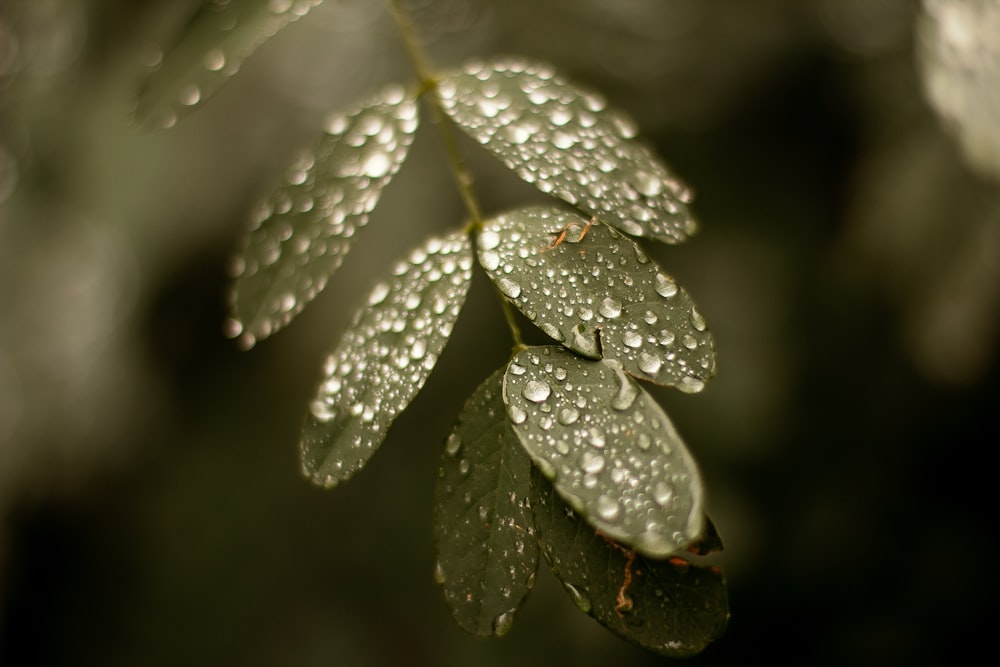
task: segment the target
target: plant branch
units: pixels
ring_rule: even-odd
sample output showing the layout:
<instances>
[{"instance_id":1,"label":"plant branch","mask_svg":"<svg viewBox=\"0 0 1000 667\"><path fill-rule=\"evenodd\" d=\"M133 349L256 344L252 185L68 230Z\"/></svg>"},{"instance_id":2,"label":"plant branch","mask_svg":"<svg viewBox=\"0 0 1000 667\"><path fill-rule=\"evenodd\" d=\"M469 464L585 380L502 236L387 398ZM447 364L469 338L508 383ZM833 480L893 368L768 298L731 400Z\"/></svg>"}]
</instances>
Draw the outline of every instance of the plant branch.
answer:
<instances>
[{"instance_id":1,"label":"plant branch","mask_svg":"<svg viewBox=\"0 0 1000 667\"><path fill-rule=\"evenodd\" d=\"M390 10L399 32L408 56L420 82L421 92L425 93L433 123L439 131L457 187L470 218L469 223L465 231L469 233L481 230L483 223L483 218L478 201L472 186L473 176L466 166L459 151L454 131L446 116L438 88L438 81L414 32L412 23L403 6L403 0L389 0ZM513 338L515 353L525 346L516 318L514 310L509 302L498 293L506 322Z\"/></svg>"},{"instance_id":2,"label":"plant branch","mask_svg":"<svg viewBox=\"0 0 1000 667\"><path fill-rule=\"evenodd\" d=\"M431 68L416 36L411 22L402 4L402 0L390 0L391 13L395 21L409 58L420 81L421 88L426 94L433 122L440 133L459 192L470 217L471 229L481 229L483 220L480 207L472 187L473 179L460 154L452 127L447 121L438 89L438 81Z\"/></svg>"}]
</instances>

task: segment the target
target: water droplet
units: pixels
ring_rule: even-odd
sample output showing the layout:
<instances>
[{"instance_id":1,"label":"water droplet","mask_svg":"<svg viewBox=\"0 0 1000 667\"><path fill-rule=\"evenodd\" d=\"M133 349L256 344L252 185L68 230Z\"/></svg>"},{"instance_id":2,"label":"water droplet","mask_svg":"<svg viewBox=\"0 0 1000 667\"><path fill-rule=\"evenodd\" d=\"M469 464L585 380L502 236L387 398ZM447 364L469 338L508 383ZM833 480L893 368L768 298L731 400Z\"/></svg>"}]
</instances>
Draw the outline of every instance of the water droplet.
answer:
<instances>
[{"instance_id":1,"label":"water droplet","mask_svg":"<svg viewBox=\"0 0 1000 667\"><path fill-rule=\"evenodd\" d=\"M599 308L599 313L606 318L613 318L617 317L621 314L622 306L620 301L612 297L604 297Z\"/></svg>"},{"instance_id":2,"label":"water droplet","mask_svg":"<svg viewBox=\"0 0 1000 667\"><path fill-rule=\"evenodd\" d=\"M435 565L433 574L435 582L439 585L445 584L446 578L443 566L441 564L439 560Z\"/></svg>"},{"instance_id":3,"label":"water droplet","mask_svg":"<svg viewBox=\"0 0 1000 667\"><path fill-rule=\"evenodd\" d=\"M647 324L652 325L656 324L658 320L658 316L652 311L647 310L644 316L644 320Z\"/></svg>"},{"instance_id":4,"label":"water droplet","mask_svg":"<svg viewBox=\"0 0 1000 667\"><path fill-rule=\"evenodd\" d=\"M389 296L389 283L379 283L368 297L368 305L375 306L385 301L385 297Z\"/></svg>"},{"instance_id":5,"label":"water droplet","mask_svg":"<svg viewBox=\"0 0 1000 667\"><path fill-rule=\"evenodd\" d=\"M584 613L589 613L592 608L592 602L583 589L580 588L568 583L564 583L564 587L577 607Z\"/></svg>"},{"instance_id":6,"label":"water droplet","mask_svg":"<svg viewBox=\"0 0 1000 667\"><path fill-rule=\"evenodd\" d=\"M662 366L662 361L658 356L645 352L644 352L639 355L638 364L640 370L649 375L656 375Z\"/></svg>"},{"instance_id":7,"label":"water droplet","mask_svg":"<svg viewBox=\"0 0 1000 667\"><path fill-rule=\"evenodd\" d=\"M496 636L503 636L509 632L513 623L515 610L509 610L498 615L493 622L493 631Z\"/></svg>"},{"instance_id":8,"label":"water droplet","mask_svg":"<svg viewBox=\"0 0 1000 667\"><path fill-rule=\"evenodd\" d=\"M680 390L686 393L697 393L703 390L705 386L705 382L699 379L689 376L684 376L679 382L677 386Z\"/></svg>"},{"instance_id":9,"label":"water droplet","mask_svg":"<svg viewBox=\"0 0 1000 667\"><path fill-rule=\"evenodd\" d=\"M704 318L701 314L696 307L691 307L691 322L693 327L698 331L704 331L706 328L706 323Z\"/></svg>"},{"instance_id":10,"label":"water droplet","mask_svg":"<svg viewBox=\"0 0 1000 667\"><path fill-rule=\"evenodd\" d=\"M619 390L612 399L610 404L613 409L620 410L627 410L633 405L640 392L638 385L624 374L624 372L619 371Z\"/></svg>"},{"instance_id":11,"label":"water droplet","mask_svg":"<svg viewBox=\"0 0 1000 667\"><path fill-rule=\"evenodd\" d=\"M361 169L362 174L371 178L380 178L388 174L393 165L392 160L385 153L377 152L367 157Z\"/></svg>"},{"instance_id":12,"label":"water droplet","mask_svg":"<svg viewBox=\"0 0 1000 667\"><path fill-rule=\"evenodd\" d=\"M468 474L470 469L470 462L466 459L462 459L459 463L459 471L460 475L464 476Z\"/></svg>"},{"instance_id":13,"label":"water droplet","mask_svg":"<svg viewBox=\"0 0 1000 667\"><path fill-rule=\"evenodd\" d=\"M488 271L494 271L499 267L500 257L498 253L491 250L480 252L480 261L483 267Z\"/></svg>"},{"instance_id":14,"label":"water droplet","mask_svg":"<svg viewBox=\"0 0 1000 667\"><path fill-rule=\"evenodd\" d=\"M579 417L579 413L575 408L569 407L565 407L560 410L558 414L558 421L562 424L567 426L576 422Z\"/></svg>"},{"instance_id":15,"label":"water droplet","mask_svg":"<svg viewBox=\"0 0 1000 667\"><path fill-rule=\"evenodd\" d=\"M501 277L496 282L498 288L500 292L509 298L514 299L520 295L522 290L520 284L515 281L505 277Z\"/></svg>"},{"instance_id":16,"label":"water droplet","mask_svg":"<svg viewBox=\"0 0 1000 667\"><path fill-rule=\"evenodd\" d=\"M597 453L588 450L583 453L581 460L581 464L584 472L597 474L604 469L606 463L604 457Z\"/></svg>"},{"instance_id":17,"label":"water droplet","mask_svg":"<svg viewBox=\"0 0 1000 667\"><path fill-rule=\"evenodd\" d=\"M641 450L648 450L652 443L651 437L646 433L642 432L637 437L637 443Z\"/></svg>"},{"instance_id":18,"label":"water droplet","mask_svg":"<svg viewBox=\"0 0 1000 667\"><path fill-rule=\"evenodd\" d=\"M321 399L312 402L310 409L313 416L316 420L323 423L327 423L333 420L337 413L336 408L325 400Z\"/></svg>"},{"instance_id":19,"label":"water droplet","mask_svg":"<svg viewBox=\"0 0 1000 667\"><path fill-rule=\"evenodd\" d=\"M200 89L195 85L191 84L186 86L181 90L180 97L180 102L186 106L195 106L201 99L201 94Z\"/></svg>"},{"instance_id":20,"label":"water droplet","mask_svg":"<svg viewBox=\"0 0 1000 667\"><path fill-rule=\"evenodd\" d=\"M529 380L526 384L522 391L522 395L527 399L533 402L539 403L545 401L551 393L551 388L547 383L535 380Z\"/></svg>"},{"instance_id":21,"label":"water droplet","mask_svg":"<svg viewBox=\"0 0 1000 667\"><path fill-rule=\"evenodd\" d=\"M206 69L213 71L220 71L225 65L226 60L223 52L218 49L213 49L206 53L203 63Z\"/></svg>"},{"instance_id":22,"label":"water droplet","mask_svg":"<svg viewBox=\"0 0 1000 667\"><path fill-rule=\"evenodd\" d=\"M527 418L527 414L525 410L515 405L510 405L508 408L508 415L511 422L515 424L523 424Z\"/></svg>"},{"instance_id":23,"label":"water droplet","mask_svg":"<svg viewBox=\"0 0 1000 667\"><path fill-rule=\"evenodd\" d=\"M678 291L678 288L675 282L670 278L658 272L655 279L655 288L656 292L667 299L676 295Z\"/></svg>"},{"instance_id":24,"label":"water droplet","mask_svg":"<svg viewBox=\"0 0 1000 667\"><path fill-rule=\"evenodd\" d=\"M642 344L642 336L637 332L633 330L629 330L624 333L622 337L624 345L631 348L639 348Z\"/></svg>"},{"instance_id":25,"label":"water droplet","mask_svg":"<svg viewBox=\"0 0 1000 667\"><path fill-rule=\"evenodd\" d=\"M661 481L655 487L653 496L656 503L663 507L665 507L669 505L673 499L674 493L673 488L665 482Z\"/></svg>"},{"instance_id":26,"label":"water droplet","mask_svg":"<svg viewBox=\"0 0 1000 667\"><path fill-rule=\"evenodd\" d=\"M446 441L445 448L446 452L451 456L456 456L460 449L462 444L461 438L455 433L449 435Z\"/></svg>"},{"instance_id":27,"label":"water droplet","mask_svg":"<svg viewBox=\"0 0 1000 667\"><path fill-rule=\"evenodd\" d=\"M685 348L692 350L696 349L698 346L698 342L696 338L690 334L686 334L682 339L682 342Z\"/></svg>"},{"instance_id":28,"label":"water droplet","mask_svg":"<svg viewBox=\"0 0 1000 667\"><path fill-rule=\"evenodd\" d=\"M481 249L486 250L492 250L497 248L500 243L500 237L498 233L490 229L488 229L481 232L478 239L478 244Z\"/></svg>"},{"instance_id":29,"label":"water droplet","mask_svg":"<svg viewBox=\"0 0 1000 667\"><path fill-rule=\"evenodd\" d=\"M609 496L605 495L600 495L596 501L597 513L599 517L607 521L613 521L618 518L621 512L621 508L618 502Z\"/></svg>"},{"instance_id":30,"label":"water droplet","mask_svg":"<svg viewBox=\"0 0 1000 667\"><path fill-rule=\"evenodd\" d=\"M654 197L662 193L663 189L663 181L653 174L639 169L634 175L633 184L638 192L647 197Z\"/></svg>"}]
</instances>

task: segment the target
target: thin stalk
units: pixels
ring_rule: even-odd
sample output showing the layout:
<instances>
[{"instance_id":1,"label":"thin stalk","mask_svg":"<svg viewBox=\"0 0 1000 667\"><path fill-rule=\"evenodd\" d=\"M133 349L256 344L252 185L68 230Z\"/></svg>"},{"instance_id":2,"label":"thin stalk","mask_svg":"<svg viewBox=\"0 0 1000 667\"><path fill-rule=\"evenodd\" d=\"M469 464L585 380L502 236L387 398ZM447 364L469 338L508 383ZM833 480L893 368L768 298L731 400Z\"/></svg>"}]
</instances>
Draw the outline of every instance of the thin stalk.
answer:
<instances>
[{"instance_id":1,"label":"thin stalk","mask_svg":"<svg viewBox=\"0 0 1000 667\"><path fill-rule=\"evenodd\" d=\"M453 127L447 119L440 96L437 79L415 33L410 19L402 5L404 0L389 0L390 10L406 50L430 109L432 121L439 131L457 187L470 219L469 223L465 229L466 233L478 232L482 228L483 218L478 200L472 187L473 180L472 175L465 165L458 147ZM497 293L501 303L505 319L514 342L514 353L525 347L513 308L507 300Z\"/></svg>"},{"instance_id":2,"label":"thin stalk","mask_svg":"<svg viewBox=\"0 0 1000 667\"><path fill-rule=\"evenodd\" d=\"M414 32L412 24L402 6L402 0L390 1L391 13L395 21L411 63L419 79L429 105L433 124L437 127L442 139L456 184L464 204L469 214L471 227L477 230L481 228L483 220L480 207L472 187L473 179L460 154L452 127L446 119L438 88L437 79Z\"/></svg>"}]
</instances>

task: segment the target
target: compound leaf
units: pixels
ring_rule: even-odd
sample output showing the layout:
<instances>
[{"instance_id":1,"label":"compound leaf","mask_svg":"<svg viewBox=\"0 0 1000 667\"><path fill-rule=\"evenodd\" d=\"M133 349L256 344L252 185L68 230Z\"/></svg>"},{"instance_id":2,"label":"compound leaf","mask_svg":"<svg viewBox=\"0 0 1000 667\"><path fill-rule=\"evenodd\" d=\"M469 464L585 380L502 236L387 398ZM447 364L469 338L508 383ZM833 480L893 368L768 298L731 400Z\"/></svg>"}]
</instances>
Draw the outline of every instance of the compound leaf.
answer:
<instances>
[{"instance_id":1,"label":"compound leaf","mask_svg":"<svg viewBox=\"0 0 1000 667\"><path fill-rule=\"evenodd\" d=\"M205 0L171 47L141 84L135 113L138 123L148 127L171 127L181 116L209 98L238 71L244 60L261 44L287 25L305 15L323 0Z\"/></svg>"},{"instance_id":2,"label":"compound leaf","mask_svg":"<svg viewBox=\"0 0 1000 667\"><path fill-rule=\"evenodd\" d=\"M365 225L383 190L404 161L418 123L418 106L414 96L406 93L402 87L394 84L348 114L332 114L327 121L324 136L289 168L285 182L258 206L253 218L253 228L245 238L243 248L232 265L231 317L226 332L247 348L286 325L322 290L349 250L357 229Z\"/></svg>"},{"instance_id":3,"label":"compound leaf","mask_svg":"<svg viewBox=\"0 0 1000 667\"><path fill-rule=\"evenodd\" d=\"M570 84L548 65L517 58L501 58L487 62L476 61L441 78L438 89L446 111L459 126L500 158L503 163L530 184L600 218L628 234L674 243L685 240L697 227L687 208L692 199L691 191L645 146L633 140L636 132L633 122L620 112L607 108L602 96Z\"/></svg>"},{"instance_id":4,"label":"compound leaf","mask_svg":"<svg viewBox=\"0 0 1000 667\"><path fill-rule=\"evenodd\" d=\"M592 225L575 215L550 207L527 207L487 220L477 241L480 262L501 292L548 335L585 357L618 359L626 371L640 378L690 392L700 391L715 372L714 344L704 319L687 293L632 241L615 230L595 221Z\"/></svg>"},{"instance_id":5,"label":"compound leaf","mask_svg":"<svg viewBox=\"0 0 1000 667\"><path fill-rule=\"evenodd\" d=\"M644 554L654 557L667 557L683 550L703 533L702 484L698 469L670 420L657 403L613 360L594 361L579 357L562 347L527 347L511 359L504 378L503 397L513 429L535 464L553 483L560 495L595 528Z\"/></svg>"},{"instance_id":6,"label":"compound leaf","mask_svg":"<svg viewBox=\"0 0 1000 667\"><path fill-rule=\"evenodd\" d=\"M456 425L446 441L435 496L435 528L438 556L436 574L454 618L463 629L480 636L503 635L510 629L514 614L534 583L539 551L529 499L532 464L510 427L502 399L503 368L493 374L477 388L463 408Z\"/></svg>"},{"instance_id":7,"label":"compound leaf","mask_svg":"<svg viewBox=\"0 0 1000 667\"><path fill-rule=\"evenodd\" d=\"M554 493L552 485L537 473L533 475L532 503L536 518L542 551L553 572L580 609L626 640L666 656L683 657L697 654L724 632L729 616L726 586L722 572L715 566L698 565L677 557L661 560L647 558L595 531Z\"/></svg>"},{"instance_id":8,"label":"compound leaf","mask_svg":"<svg viewBox=\"0 0 1000 667\"><path fill-rule=\"evenodd\" d=\"M303 472L316 483L328 487L347 479L363 467L382 441L391 424L423 386L449 337L467 293L471 277L471 245L466 234L456 231L442 238L432 238L396 265L389 280L379 283L369 295L367 305L356 315L352 326L325 360L322 379L305 421L300 446Z\"/></svg>"}]
</instances>

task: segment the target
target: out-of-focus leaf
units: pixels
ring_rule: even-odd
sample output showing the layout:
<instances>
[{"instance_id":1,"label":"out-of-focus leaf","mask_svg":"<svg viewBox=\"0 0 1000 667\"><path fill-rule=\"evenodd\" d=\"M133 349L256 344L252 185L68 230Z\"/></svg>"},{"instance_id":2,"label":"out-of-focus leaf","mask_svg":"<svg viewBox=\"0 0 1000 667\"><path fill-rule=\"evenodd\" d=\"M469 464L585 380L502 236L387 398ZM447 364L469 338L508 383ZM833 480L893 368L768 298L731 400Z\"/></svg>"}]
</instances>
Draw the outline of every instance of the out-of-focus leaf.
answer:
<instances>
[{"instance_id":1,"label":"out-of-focus leaf","mask_svg":"<svg viewBox=\"0 0 1000 667\"><path fill-rule=\"evenodd\" d=\"M657 403L614 360L594 361L582 358L561 347L530 347L518 353L509 364L504 379L503 396L509 418L526 451L564 499L592 525L609 536L652 557L665 557L682 551L703 533L702 482L695 463L672 423Z\"/></svg>"},{"instance_id":2,"label":"out-of-focus leaf","mask_svg":"<svg viewBox=\"0 0 1000 667\"><path fill-rule=\"evenodd\" d=\"M931 104L955 134L969 163L979 171L995 180L1000 180L1000 60L1000 2L980 0L923 0L924 10L919 23L919 53L926 92Z\"/></svg>"},{"instance_id":3,"label":"out-of-focus leaf","mask_svg":"<svg viewBox=\"0 0 1000 667\"><path fill-rule=\"evenodd\" d=\"M666 656L679 657L696 655L724 632L729 616L727 591L723 574L717 567L697 565L676 557L665 560L649 559L597 532L560 499L549 482L537 473L533 475L532 503L538 527L542 551L552 570L578 607L624 639Z\"/></svg>"},{"instance_id":4,"label":"out-of-focus leaf","mask_svg":"<svg viewBox=\"0 0 1000 667\"><path fill-rule=\"evenodd\" d=\"M631 240L598 221L591 225L576 215L548 207L527 207L487 220L477 240L479 260L501 292L550 337L586 357L618 359L628 373L658 384L674 386L688 392L700 391L715 372L714 344L704 319L687 293Z\"/></svg>"},{"instance_id":5,"label":"out-of-focus leaf","mask_svg":"<svg viewBox=\"0 0 1000 667\"><path fill-rule=\"evenodd\" d=\"M515 612L532 587L537 569L539 552L533 516L528 502L532 464L510 427L502 399L502 369L493 374L477 388L463 408L453 431L446 441L435 496L435 528L438 556L436 574L454 618L464 630L482 636L503 635L510 629Z\"/></svg>"},{"instance_id":6,"label":"out-of-focus leaf","mask_svg":"<svg viewBox=\"0 0 1000 667\"><path fill-rule=\"evenodd\" d=\"M391 424L423 386L450 335L467 293L471 276L471 245L466 234L455 232L443 238L433 238L396 265L390 279L377 285L369 295L367 306L358 313L351 327L324 362L323 377L306 419L301 440L302 471L316 483L328 487L347 479L363 467L383 440Z\"/></svg>"},{"instance_id":7,"label":"out-of-focus leaf","mask_svg":"<svg viewBox=\"0 0 1000 667\"><path fill-rule=\"evenodd\" d=\"M251 229L231 270L234 281L227 332L247 348L286 325L322 290L349 250L357 229L365 225L383 190L404 161L419 121L417 100L400 86L393 85L348 114L333 114L327 119L324 136L289 168L285 183L258 206Z\"/></svg>"},{"instance_id":8,"label":"out-of-focus leaf","mask_svg":"<svg viewBox=\"0 0 1000 667\"><path fill-rule=\"evenodd\" d=\"M135 113L138 123L148 127L172 127L179 118L209 98L238 71L244 60L261 44L287 25L305 15L323 0L206 0L154 69L141 84Z\"/></svg>"},{"instance_id":9,"label":"out-of-focus leaf","mask_svg":"<svg viewBox=\"0 0 1000 667\"><path fill-rule=\"evenodd\" d=\"M567 83L550 65L517 58L501 58L488 62L473 61L462 70L442 76L438 87L446 112L461 127L491 151L524 180L600 218L628 234L674 243L683 241L696 230L696 224L687 208L692 199L691 191L644 145L633 140L636 134L634 123L620 112L608 108L602 96Z\"/></svg>"}]
</instances>

